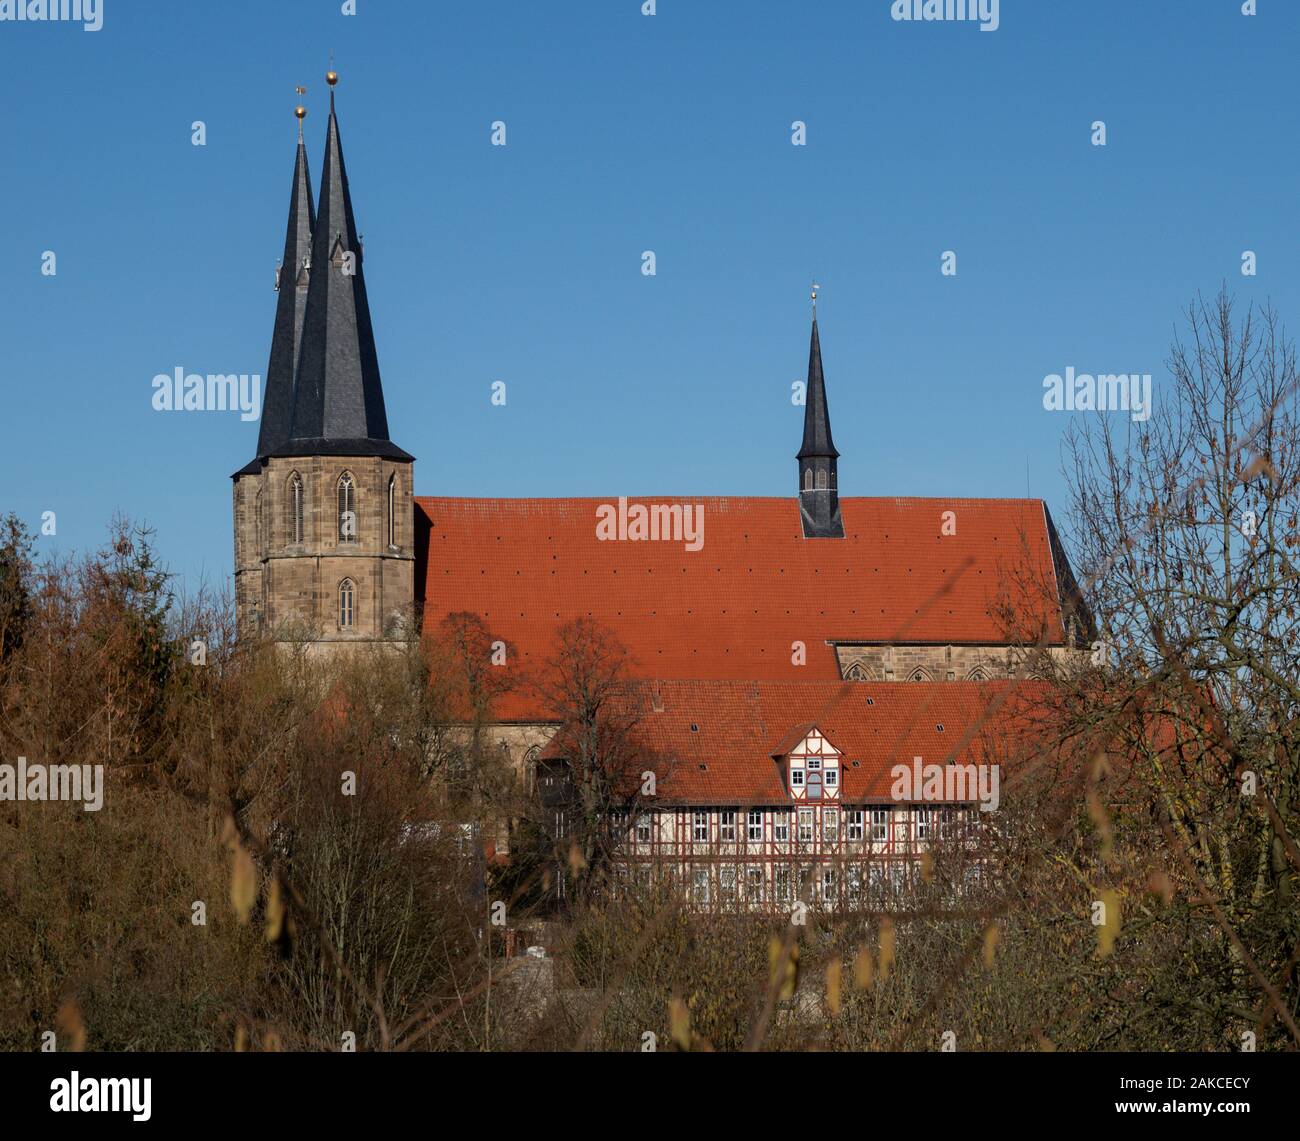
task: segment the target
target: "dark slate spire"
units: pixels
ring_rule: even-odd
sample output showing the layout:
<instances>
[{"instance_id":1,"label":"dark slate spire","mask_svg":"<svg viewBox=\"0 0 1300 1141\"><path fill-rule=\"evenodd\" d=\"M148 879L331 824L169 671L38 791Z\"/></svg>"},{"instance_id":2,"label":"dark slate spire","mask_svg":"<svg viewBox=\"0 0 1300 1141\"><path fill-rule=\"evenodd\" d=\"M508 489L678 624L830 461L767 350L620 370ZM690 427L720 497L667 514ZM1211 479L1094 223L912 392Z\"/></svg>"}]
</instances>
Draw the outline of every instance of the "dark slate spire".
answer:
<instances>
[{"instance_id":1,"label":"dark slate spire","mask_svg":"<svg viewBox=\"0 0 1300 1141\"><path fill-rule=\"evenodd\" d=\"M803 533L806 538L843 537L844 533L838 498L837 462L839 455L832 440L815 306L816 294L814 286L813 301L814 307L806 398L803 443L797 455L799 474L799 490Z\"/></svg>"},{"instance_id":2,"label":"dark slate spire","mask_svg":"<svg viewBox=\"0 0 1300 1141\"><path fill-rule=\"evenodd\" d=\"M279 294L263 401L257 456L264 457L289 440L294 400L294 382L299 355L308 290L312 236L315 226L315 211L310 183L307 156L300 127L284 252L276 287ZM299 107L299 120L306 113Z\"/></svg>"},{"instance_id":3,"label":"dark slate spire","mask_svg":"<svg viewBox=\"0 0 1300 1141\"><path fill-rule=\"evenodd\" d=\"M330 72L331 104L317 218L312 243L310 277L296 380L290 440L275 450L278 455L368 455L412 459L390 440L364 275L364 257L357 234L334 103L333 85L338 77Z\"/></svg>"},{"instance_id":4,"label":"dark slate spire","mask_svg":"<svg viewBox=\"0 0 1300 1141\"><path fill-rule=\"evenodd\" d=\"M838 458L839 454L833 443L825 387L817 321L814 314L812 328L805 410L803 444L796 458L801 460L813 457L823 457Z\"/></svg>"}]
</instances>

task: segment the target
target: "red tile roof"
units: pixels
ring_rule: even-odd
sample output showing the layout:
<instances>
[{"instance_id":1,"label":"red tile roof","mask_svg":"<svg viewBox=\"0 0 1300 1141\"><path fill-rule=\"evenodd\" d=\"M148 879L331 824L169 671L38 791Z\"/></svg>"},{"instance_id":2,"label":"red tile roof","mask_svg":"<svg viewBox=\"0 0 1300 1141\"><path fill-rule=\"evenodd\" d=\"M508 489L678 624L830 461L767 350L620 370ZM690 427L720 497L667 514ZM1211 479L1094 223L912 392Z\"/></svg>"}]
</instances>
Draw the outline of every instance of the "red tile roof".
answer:
<instances>
[{"instance_id":1,"label":"red tile roof","mask_svg":"<svg viewBox=\"0 0 1300 1141\"><path fill-rule=\"evenodd\" d=\"M588 615L610 629L630 652L632 669L639 677L780 680L836 680L839 666L827 641L963 643L986 644L1008 640L994 607L1000 591L1016 593L1016 612L1025 629L1047 630L1047 644L1062 644L1065 634L1045 506L1040 500L992 499L842 498L845 538L804 540L795 497L637 498L632 503L703 505L704 547L691 553L682 541L602 541L596 537L597 508L618 499L477 499L418 497L417 534L428 524L420 552L425 632L432 632L447 614L468 610L514 648L516 666L535 671L551 656L555 629L561 622ZM807 665L792 664L792 642L806 644ZM941 535L943 512L956 515L956 535Z\"/></svg>"},{"instance_id":2,"label":"red tile roof","mask_svg":"<svg viewBox=\"0 0 1300 1141\"><path fill-rule=\"evenodd\" d=\"M922 683L696 681L654 682L664 710L657 713L646 699L635 730L653 760L648 765L657 775L656 802L738 805L790 802L776 754L792 748L793 728L815 726L841 754L841 804L891 800L892 767L921 757L924 764L989 763L1014 764L1034 743L1039 708L1049 684L1037 681Z\"/></svg>"}]
</instances>

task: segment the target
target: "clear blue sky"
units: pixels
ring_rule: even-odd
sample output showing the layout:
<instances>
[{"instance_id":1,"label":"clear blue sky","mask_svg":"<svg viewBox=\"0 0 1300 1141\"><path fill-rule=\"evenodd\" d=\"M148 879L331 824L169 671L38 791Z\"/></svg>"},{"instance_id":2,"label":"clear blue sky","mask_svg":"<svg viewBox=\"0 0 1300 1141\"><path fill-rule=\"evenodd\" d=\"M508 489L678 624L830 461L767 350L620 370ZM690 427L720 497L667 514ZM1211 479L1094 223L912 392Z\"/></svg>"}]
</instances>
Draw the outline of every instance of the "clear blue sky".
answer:
<instances>
[{"instance_id":1,"label":"clear blue sky","mask_svg":"<svg viewBox=\"0 0 1300 1141\"><path fill-rule=\"evenodd\" d=\"M842 492L849 495L1018 496L1031 491L1064 510L1059 448L1070 414L1042 409L1042 377L1062 370L1153 373L1158 414L1170 335L1187 300L1227 281L1243 300L1271 300L1300 325L1300 99L1295 84L1300 2L1259 0L1260 16L1243 17L1239 0L1001 0L1001 28L892 22L886 0L659 0L656 17L640 15L641 0L358 0L356 17L341 14L342 0L104 0L104 30L0 22L0 380L4 394L0 510L57 511L58 533L41 550L97 547L115 509L151 523L183 587L222 582L232 569L230 473L252 457L258 428L230 413L155 413L151 378L166 371L265 373L292 170L294 85L306 83L312 179L320 178L329 50L342 76L337 103L367 271L392 438L415 456L419 495L793 494L802 410L790 404L790 384L806 370L809 276L823 284L820 319ZM1259 253L1259 277L1240 276L1244 249ZM1106 120L1109 146L1090 146L1092 120ZM958 253L957 278L939 274L942 251ZM490 146L490 123L507 122L508 146ZM641 276L641 251L656 251L658 276ZM40 275L42 251L56 251L58 276ZM807 147L790 145L793 120L807 122ZM207 123L207 147L191 146L192 121ZM489 403L494 380L507 382L506 407Z\"/></svg>"}]
</instances>

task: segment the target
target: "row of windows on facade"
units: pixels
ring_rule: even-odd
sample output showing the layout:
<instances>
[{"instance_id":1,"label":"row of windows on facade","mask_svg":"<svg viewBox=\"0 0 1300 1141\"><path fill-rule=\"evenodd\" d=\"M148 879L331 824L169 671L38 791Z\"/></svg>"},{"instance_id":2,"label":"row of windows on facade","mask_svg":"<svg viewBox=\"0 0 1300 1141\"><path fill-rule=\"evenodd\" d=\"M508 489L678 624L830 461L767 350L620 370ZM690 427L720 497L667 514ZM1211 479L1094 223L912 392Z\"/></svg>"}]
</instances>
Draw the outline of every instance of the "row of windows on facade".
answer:
<instances>
[{"instance_id":1,"label":"row of windows on facade","mask_svg":"<svg viewBox=\"0 0 1300 1141\"><path fill-rule=\"evenodd\" d=\"M841 902L858 903L867 898L878 900L888 894L900 895L914 887L920 865L916 860L893 860L882 862L814 867L809 865L775 864L769 872L763 865L711 865L661 869L648 865L619 865L620 878L647 890L657 881L671 883L675 878L689 886L691 901L700 905L712 902L791 905L798 898L816 905L832 905ZM975 861L964 867L957 890L977 890L985 871Z\"/></svg>"},{"instance_id":2,"label":"row of windows on facade","mask_svg":"<svg viewBox=\"0 0 1300 1141\"><path fill-rule=\"evenodd\" d=\"M771 822L771 840L777 844L788 843L793 835L801 845L814 843L818 835L817 815L820 815L820 838L825 843L853 842L892 843L905 848L914 837L917 843L966 837L973 832L977 821L976 810L967 806L916 807L908 811L895 811L889 807L849 808L824 806L818 811L811 808L765 810L757 807L743 812L739 809L693 810L689 814L690 841L701 844L764 843L767 819ZM625 814L614 813L613 824L616 833L624 831L639 845L649 845L657 841L657 818L663 814L641 813L632 825ZM567 833L567 816L562 809L555 814L555 831L558 839Z\"/></svg>"},{"instance_id":3,"label":"row of windows on facade","mask_svg":"<svg viewBox=\"0 0 1300 1141\"><path fill-rule=\"evenodd\" d=\"M815 482L815 490L828 490L828 473L825 469L816 471ZM814 472L812 468L805 468L803 490L814 490Z\"/></svg>"},{"instance_id":4,"label":"row of windows on facade","mask_svg":"<svg viewBox=\"0 0 1300 1141\"><path fill-rule=\"evenodd\" d=\"M287 479L285 487L285 527L284 542L286 546L303 544L305 534L305 484L299 473L293 471ZM356 493L356 480L350 472L344 472L337 481L337 536L340 543L354 543L358 537L358 519ZM396 475L390 477L387 488L387 541L390 548L397 548ZM257 522L259 551L267 548L266 537L269 531L265 524L265 506L260 488L256 497L255 511Z\"/></svg>"}]
</instances>

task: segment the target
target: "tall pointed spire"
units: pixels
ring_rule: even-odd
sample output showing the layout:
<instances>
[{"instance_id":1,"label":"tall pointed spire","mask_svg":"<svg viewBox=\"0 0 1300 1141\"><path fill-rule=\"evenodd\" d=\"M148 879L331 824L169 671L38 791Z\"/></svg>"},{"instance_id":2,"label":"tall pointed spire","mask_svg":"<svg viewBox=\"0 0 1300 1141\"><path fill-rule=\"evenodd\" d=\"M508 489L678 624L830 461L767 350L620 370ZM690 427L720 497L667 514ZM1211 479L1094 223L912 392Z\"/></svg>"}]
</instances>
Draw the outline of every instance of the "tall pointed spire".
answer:
<instances>
[{"instance_id":1,"label":"tall pointed spire","mask_svg":"<svg viewBox=\"0 0 1300 1141\"><path fill-rule=\"evenodd\" d=\"M339 77L331 70L327 76L331 103L317 216L312 240L310 277L296 379L290 440L278 449L278 455L323 454L412 458L390 441L383 394L364 277L364 253L358 239L334 103L334 87Z\"/></svg>"},{"instance_id":2,"label":"tall pointed spire","mask_svg":"<svg viewBox=\"0 0 1300 1141\"><path fill-rule=\"evenodd\" d=\"M267 371L260 428L256 455L262 458L286 442L290 435L294 398L294 383L302 337L310 272L311 243L316 220L306 152L302 136L302 123L307 111L301 104L295 110L299 133L283 259L277 274L278 297L270 358ZM306 90L298 87L300 96Z\"/></svg>"},{"instance_id":3,"label":"tall pointed spire","mask_svg":"<svg viewBox=\"0 0 1300 1141\"><path fill-rule=\"evenodd\" d=\"M826 394L816 310L817 286L813 285L813 314L805 409L803 442L797 457L799 472L799 490L803 531L805 538L843 537L844 532L838 499L837 461L839 454L833 443Z\"/></svg>"}]
</instances>

